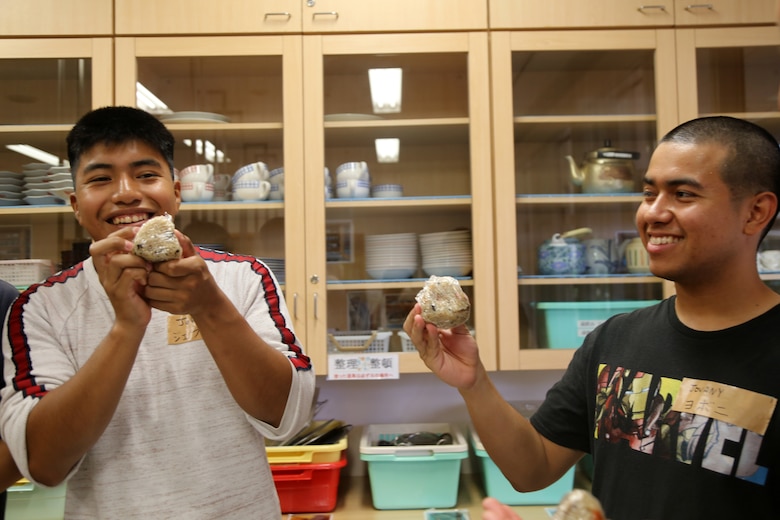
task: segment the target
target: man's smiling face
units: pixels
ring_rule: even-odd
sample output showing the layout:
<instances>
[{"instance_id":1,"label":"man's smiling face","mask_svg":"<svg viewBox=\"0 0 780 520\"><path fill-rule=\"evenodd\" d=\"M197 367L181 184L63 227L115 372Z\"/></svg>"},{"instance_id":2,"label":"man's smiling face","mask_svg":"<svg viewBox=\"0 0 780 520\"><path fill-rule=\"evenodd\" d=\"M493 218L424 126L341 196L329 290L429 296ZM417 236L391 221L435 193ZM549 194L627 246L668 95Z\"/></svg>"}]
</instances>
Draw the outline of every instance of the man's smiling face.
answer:
<instances>
[{"instance_id":1,"label":"man's smiling face","mask_svg":"<svg viewBox=\"0 0 780 520\"><path fill-rule=\"evenodd\" d=\"M71 197L71 204L80 225L85 228L94 240L101 240L121 227L139 225L149 218L166 213L176 216L181 201L179 181L174 181L166 161L155 149L139 140L115 145L97 144L81 156L75 176L74 193Z\"/></svg>"}]
</instances>

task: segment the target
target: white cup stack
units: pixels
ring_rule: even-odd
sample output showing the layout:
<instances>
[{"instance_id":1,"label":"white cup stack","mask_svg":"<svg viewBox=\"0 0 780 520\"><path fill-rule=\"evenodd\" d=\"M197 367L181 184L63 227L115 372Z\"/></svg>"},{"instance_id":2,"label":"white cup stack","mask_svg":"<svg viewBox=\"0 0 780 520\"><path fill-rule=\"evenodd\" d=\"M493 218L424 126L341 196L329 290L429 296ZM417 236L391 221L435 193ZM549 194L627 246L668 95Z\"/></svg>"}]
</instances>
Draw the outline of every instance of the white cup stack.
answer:
<instances>
[{"instance_id":1,"label":"white cup stack","mask_svg":"<svg viewBox=\"0 0 780 520\"><path fill-rule=\"evenodd\" d=\"M284 200L284 177L284 168L280 167L270 171L269 176L270 187L269 198L271 200Z\"/></svg>"},{"instance_id":2,"label":"white cup stack","mask_svg":"<svg viewBox=\"0 0 780 520\"><path fill-rule=\"evenodd\" d=\"M363 198L370 197L371 184L367 163L363 161L359 162L347 162L338 166L336 172L336 180L335 193L338 198Z\"/></svg>"},{"instance_id":3,"label":"white cup stack","mask_svg":"<svg viewBox=\"0 0 780 520\"><path fill-rule=\"evenodd\" d=\"M213 200L215 192L214 181L214 168L213 164L194 164L186 167L178 172L178 176L181 182L181 197L183 202L205 202Z\"/></svg>"},{"instance_id":4,"label":"white cup stack","mask_svg":"<svg viewBox=\"0 0 780 520\"><path fill-rule=\"evenodd\" d=\"M473 270L473 259L471 239L471 234L469 230L457 230L424 234L419 237L422 260L422 267L427 275L460 277L468 275Z\"/></svg>"},{"instance_id":5,"label":"white cup stack","mask_svg":"<svg viewBox=\"0 0 780 520\"><path fill-rule=\"evenodd\" d=\"M416 233L396 233L398 234L367 235L365 239L366 269L369 276L374 279L404 279L414 276L418 268L418 242Z\"/></svg>"}]
</instances>

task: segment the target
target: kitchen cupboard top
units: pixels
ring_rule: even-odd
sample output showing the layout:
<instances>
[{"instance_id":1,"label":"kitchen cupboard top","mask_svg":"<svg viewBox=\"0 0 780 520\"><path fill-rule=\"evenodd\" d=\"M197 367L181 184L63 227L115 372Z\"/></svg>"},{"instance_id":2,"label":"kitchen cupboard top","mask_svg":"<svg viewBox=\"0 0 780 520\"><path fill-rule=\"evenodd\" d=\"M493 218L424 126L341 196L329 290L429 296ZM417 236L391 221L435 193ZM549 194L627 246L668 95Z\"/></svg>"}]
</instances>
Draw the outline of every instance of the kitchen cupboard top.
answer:
<instances>
[{"instance_id":1,"label":"kitchen cupboard top","mask_svg":"<svg viewBox=\"0 0 780 520\"><path fill-rule=\"evenodd\" d=\"M687 0L675 0L675 22L677 26L726 25L774 24L777 22L776 0L718 0L711 2L694 2Z\"/></svg>"},{"instance_id":2,"label":"kitchen cupboard top","mask_svg":"<svg viewBox=\"0 0 780 520\"><path fill-rule=\"evenodd\" d=\"M540 2L533 0L488 0L490 8L490 29L523 29L637 27L651 27L776 24L776 0L715 0L711 2L696 2L689 0L665 0L657 2L649 2L618 0L599 0L588 2L573 0L559 0L555 2Z\"/></svg>"},{"instance_id":3,"label":"kitchen cupboard top","mask_svg":"<svg viewBox=\"0 0 780 520\"><path fill-rule=\"evenodd\" d=\"M532 29L559 28L654 27L674 25L674 11L672 1L660 2L650 2L642 9L642 2L621 0L601 0L589 2L583 2L576 0L560 0L553 2L540 2L536 0L490 0L490 28L495 29L527 28Z\"/></svg>"},{"instance_id":4,"label":"kitchen cupboard top","mask_svg":"<svg viewBox=\"0 0 780 520\"><path fill-rule=\"evenodd\" d=\"M397 0L393 2L372 2L344 0L300 0L304 3L303 12L303 31L309 33L410 31L471 30L487 29L487 2L471 0L451 0L447 2L420 2L416 0Z\"/></svg>"},{"instance_id":5,"label":"kitchen cupboard top","mask_svg":"<svg viewBox=\"0 0 780 520\"><path fill-rule=\"evenodd\" d=\"M419 2L415 0L400 0L391 3L357 2L345 0L227 0L221 2L206 0L116 0L116 35L191 34L308 33L415 31L474 30L487 28L487 1L453 0L449 2ZM183 16L183 13L197 13L197 16Z\"/></svg>"},{"instance_id":6,"label":"kitchen cupboard top","mask_svg":"<svg viewBox=\"0 0 780 520\"><path fill-rule=\"evenodd\" d=\"M115 0L116 14L116 35L181 34L227 34L268 33L298 33L301 29L301 12L302 0L224 0L217 2L210 0L167 0L163 2L156 0Z\"/></svg>"},{"instance_id":7,"label":"kitchen cupboard top","mask_svg":"<svg viewBox=\"0 0 780 520\"><path fill-rule=\"evenodd\" d=\"M72 0L66 3L49 0L10 0L0 3L0 36L40 36L109 35L113 33L113 2L109 0Z\"/></svg>"}]
</instances>

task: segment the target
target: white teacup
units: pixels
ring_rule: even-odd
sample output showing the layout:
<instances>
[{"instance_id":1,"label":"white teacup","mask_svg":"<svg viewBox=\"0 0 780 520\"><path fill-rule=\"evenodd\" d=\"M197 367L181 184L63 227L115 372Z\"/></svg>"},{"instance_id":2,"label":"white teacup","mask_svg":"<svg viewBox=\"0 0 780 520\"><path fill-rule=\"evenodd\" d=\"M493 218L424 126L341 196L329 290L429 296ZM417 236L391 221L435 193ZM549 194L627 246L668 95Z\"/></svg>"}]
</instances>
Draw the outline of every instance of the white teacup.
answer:
<instances>
[{"instance_id":1,"label":"white teacup","mask_svg":"<svg viewBox=\"0 0 780 520\"><path fill-rule=\"evenodd\" d=\"M368 181L370 177L368 168L366 162L363 161L359 162L350 162L344 163L337 167L336 174L336 178L337 182L340 182L352 179L358 179Z\"/></svg>"},{"instance_id":2,"label":"white teacup","mask_svg":"<svg viewBox=\"0 0 780 520\"><path fill-rule=\"evenodd\" d=\"M758 265L759 271L765 272L772 271L780 271L780 250L767 250L758 253Z\"/></svg>"},{"instance_id":3,"label":"white teacup","mask_svg":"<svg viewBox=\"0 0 780 520\"><path fill-rule=\"evenodd\" d=\"M183 182L213 182L214 166L211 164L197 164L188 166L178 172L179 179Z\"/></svg>"},{"instance_id":4,"label":"white teacup","mask_svg":"<svg viewBox=\"0 0 780 520\"><path fill-rule=\"evenodd\" d=\"M225 201L229 200L230 189L232 180L232 176L228 174L216 174L214 180L214 200L219 201Z\"/></svg>"},{"instance_id":5,"label":"white teacup","mask_svg":"<svg viewBox=\"0 0 780 520\"><path fill-rule=\"evenodd\" d=\"M269 180L272 185L277 184L284 184L284 168L280 167L272 170L269 173Z\"/></svg>"},{"instance_id":6,"label":"white teacup","mask_svg":"<svg viewBox=\"0 0 780 520\"><path fill-rule=\"evenodd\" d=\"M211 183L197 181L193 182L181 182L181 197L184 202L200 202L211 201L214 197L214 185Z\"/></svg>"},{"instance_id":7,"label":"white teacup","mask_svg":"<svg viewBox=\"0 0 780 520\"><path fill-rule=\"evenodd\" d=\"M388 198L403 197L403 189L402 185L398 184L379 184L372 187L372 193L373 197L378 198Z\"/></svg>"},{"instance_id":8,"label":"white teacup","mask_svg":"<svg viewBox=\"0 0 780 520\"><path fill-rule=\"evenodd\" d=\"M367 180L353 179L341 181L336 182L336 195L340 198L365 198L370 196L370 184Z\"/></svg>"},{"instance_id":9,"label":"white teacup","mask_svg":"<svg viewBox=\"0 0 780 520\"><path fill-rule=\"evenodd\" d=\"M271 200L284 200L284 190L285 188L283 183L279 184L275 184L271 183L268 198Z\"/></svg>"},{"instance_id":10,"label":"white teacup","mask_svg":"<svg viewBox=\"0 0 780 520\"><path fill-rule=\"evenodd\" d=\"M239 182L252 181L266 181L269 179L270 173L265 163L261 162L255 162L243 166L236 171L233 175L233 181L234 185Z\"/></svg>"},{"instance_id":11,"label":"white teacup","mask_svg":"<svg viewBox=\"0 0 780 520\"><path fill-rule=\"evenodd\" d=\"M257 180L255 181L245 181L237 183L234 183L232 194L233 200L246 201L254 201L265 200L269 194L271 186L270 182L263 180Z\"/></svg>"}]
</instances>

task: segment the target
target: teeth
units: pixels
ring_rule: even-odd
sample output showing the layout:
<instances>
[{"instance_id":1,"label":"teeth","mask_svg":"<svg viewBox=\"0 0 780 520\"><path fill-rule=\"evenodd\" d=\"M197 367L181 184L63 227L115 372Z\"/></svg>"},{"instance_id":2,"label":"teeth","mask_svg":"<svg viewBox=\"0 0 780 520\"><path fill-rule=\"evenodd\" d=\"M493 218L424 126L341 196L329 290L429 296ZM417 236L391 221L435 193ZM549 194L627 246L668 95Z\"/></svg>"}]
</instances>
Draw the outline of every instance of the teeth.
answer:
<instances>
[{"instance_id":1,"label":"teeth","mask_svg":"<svg viewBox=\"0 0 780 520\"><path fill-rule=\"evenodd\" d=\"M134 215L126 215L113 218L111 222L116 225L129 224L147 220L148 217L144 214L136 214Z\"/></svg>"},{"instance_id":2,"label":"teeth","mask_svg":"<svg viewBox=\"0 0 780 520\"><path fill-rule=\"evenodd\" d=\"M648 239L650 244L659 245L665 244L676 243L680 241L680 238L676 237L664 236L663 237L653 236Z\"/></svg>"}]
</instances>

